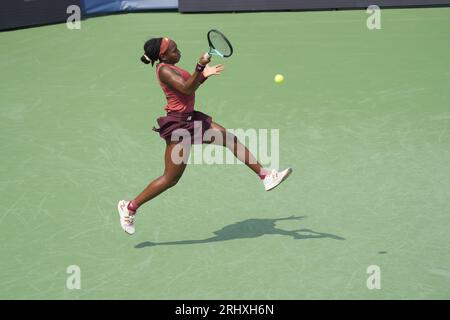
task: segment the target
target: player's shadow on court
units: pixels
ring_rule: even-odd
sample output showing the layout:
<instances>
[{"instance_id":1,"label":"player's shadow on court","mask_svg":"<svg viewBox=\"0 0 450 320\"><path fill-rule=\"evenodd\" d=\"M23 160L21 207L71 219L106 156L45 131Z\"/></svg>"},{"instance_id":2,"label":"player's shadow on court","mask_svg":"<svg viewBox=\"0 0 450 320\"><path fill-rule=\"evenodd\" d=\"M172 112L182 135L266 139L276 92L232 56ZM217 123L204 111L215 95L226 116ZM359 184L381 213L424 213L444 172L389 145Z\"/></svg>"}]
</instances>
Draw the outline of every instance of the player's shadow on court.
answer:
<instances>
[{"instance_id":1,"label":"player's shadow on court","mask_svg":"<svg viewBox=\"0 0 450 320\"><path fill-rule=\"evenodd\" d=\"M304 216L292 217L273 219L250 219L232 224L214 232L215 236L209 238L197 240L184 240L164 242L153 242L147 241L136 245L135 248L142 248L151 246L166 245L183 245L207 243L249 238L256 238L265 235L281 235L291 237L296 240L309 239L328 238L336 240L345 240L345 238L331 234L318 232L308 229L287 230L281 229L276 227L276 222L286 220L299 220L305 218Z\"/></svg>"}]
</instances>

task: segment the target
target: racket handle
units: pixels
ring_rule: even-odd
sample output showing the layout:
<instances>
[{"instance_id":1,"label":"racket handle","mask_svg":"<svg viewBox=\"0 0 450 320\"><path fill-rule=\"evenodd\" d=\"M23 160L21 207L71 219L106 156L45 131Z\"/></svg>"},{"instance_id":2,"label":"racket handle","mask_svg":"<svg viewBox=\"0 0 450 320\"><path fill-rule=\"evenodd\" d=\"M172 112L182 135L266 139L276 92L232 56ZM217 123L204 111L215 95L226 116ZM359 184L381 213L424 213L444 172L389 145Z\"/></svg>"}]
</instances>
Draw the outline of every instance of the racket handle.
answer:
<instances>
[{"instance_id":1,"label":"racket handle","mask_svg":"<svg viewBox=\"0 0 450 320\"><path fill-rule=\"evenodd\" d=\"M199 59L200 60L198 62L202 65L207 65L211 60L211 55L210 57L209 53L203 53Z\"/></svg>"}]
</instances>

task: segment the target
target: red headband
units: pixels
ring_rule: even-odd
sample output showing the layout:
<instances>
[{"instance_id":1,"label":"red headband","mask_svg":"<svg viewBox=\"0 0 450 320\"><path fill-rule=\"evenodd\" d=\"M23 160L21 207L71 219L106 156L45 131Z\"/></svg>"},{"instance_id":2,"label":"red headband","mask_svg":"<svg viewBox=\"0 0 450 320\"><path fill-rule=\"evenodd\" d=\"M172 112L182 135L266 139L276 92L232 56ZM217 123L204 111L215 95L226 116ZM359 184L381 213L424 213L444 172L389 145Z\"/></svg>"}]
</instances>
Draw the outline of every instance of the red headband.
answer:
<instances>
[{"instance_id":1,"label":"red headband","mask_svg":"<svg viewBox=\"0 0 450 320\"><path fill-rule=\"evenodd\" d=\"M168 48L170 41L170 39L166 37L162 39L160 47L160 51L159 56L160 56L166 52Z\"/></svg>"}]
</instances>

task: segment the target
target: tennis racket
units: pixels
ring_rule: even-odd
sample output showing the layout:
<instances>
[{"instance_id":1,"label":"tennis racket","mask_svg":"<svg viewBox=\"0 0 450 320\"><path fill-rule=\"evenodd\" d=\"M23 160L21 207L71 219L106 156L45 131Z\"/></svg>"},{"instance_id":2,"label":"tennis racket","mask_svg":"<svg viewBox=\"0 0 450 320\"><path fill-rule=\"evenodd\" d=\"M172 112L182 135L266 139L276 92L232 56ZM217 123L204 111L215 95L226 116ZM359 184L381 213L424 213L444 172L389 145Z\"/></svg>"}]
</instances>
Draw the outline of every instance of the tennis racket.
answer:
<instances>
[{"instance_id":1,"label":"tennis racket","mask_svg":"<svg viewBox=\"0 0 450 320\"><path fill-rule=\"evenodd\" d=\"M209 56L214 55L215 55L219 56L223 58L227 58L231 56L233 53L233 48L230 42L225 36L224 34L219 31L215 29L211 29L207 34L207 37L210 49L208 53Z\"/></svg>"}]
</instances>

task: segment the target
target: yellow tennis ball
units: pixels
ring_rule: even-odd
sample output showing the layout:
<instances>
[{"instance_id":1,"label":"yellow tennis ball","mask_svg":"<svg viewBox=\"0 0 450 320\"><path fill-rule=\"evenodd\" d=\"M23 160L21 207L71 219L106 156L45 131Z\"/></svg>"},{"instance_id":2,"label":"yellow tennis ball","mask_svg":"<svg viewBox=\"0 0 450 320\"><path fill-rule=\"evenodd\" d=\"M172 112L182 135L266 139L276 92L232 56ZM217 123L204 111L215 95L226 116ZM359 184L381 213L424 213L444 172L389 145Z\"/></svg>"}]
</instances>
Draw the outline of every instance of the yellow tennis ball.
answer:
<instances>
[{"instance_id":1,"label":"yellow tennis ball","mask_svg":"<svg viewBox=\"0 0 450 320\"><path fill-rule=\"evenodd\" d=\"M276 74L278 75L275 75L274 79L275 83L280 84L284 81L284 76L280 74Z\"/></svg>"}]
</instances>

